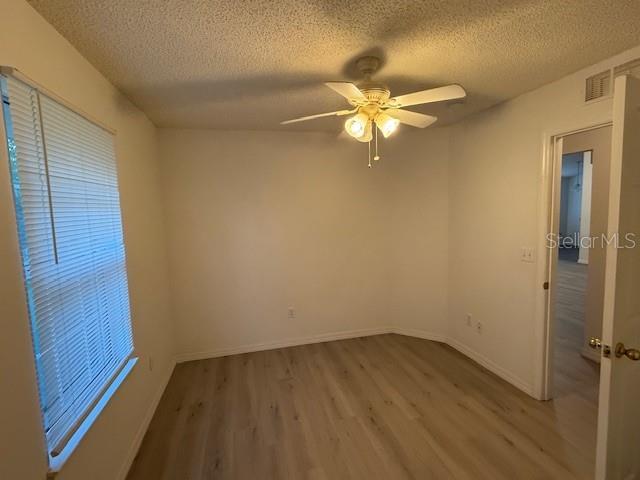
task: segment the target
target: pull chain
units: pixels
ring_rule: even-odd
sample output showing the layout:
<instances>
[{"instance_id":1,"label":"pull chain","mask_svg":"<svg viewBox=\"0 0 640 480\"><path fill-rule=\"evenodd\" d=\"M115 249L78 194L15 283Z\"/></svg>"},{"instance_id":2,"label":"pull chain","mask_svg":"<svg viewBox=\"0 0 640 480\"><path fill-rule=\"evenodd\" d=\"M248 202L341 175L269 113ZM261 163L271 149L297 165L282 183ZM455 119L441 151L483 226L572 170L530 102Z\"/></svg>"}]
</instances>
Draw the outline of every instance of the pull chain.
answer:
<instances>
[{"instance_id":1,"label":"pull chain","mask_svg":"<svg viewBox=\"0 0 640 480\"><path fill-rule=\"evenodd\" d=\"M371 139L368 143L368 167L370 168L372 167L371 160Z\"/></svg>"},{"instance_id":2,"label":"pull chain","mask_svg":"<svg viewBox=\"0 0 640 480\"><path fill-rule=\"evenodd\" d=\"M374 161L376 161L380 160L380 158L378 154L378 129L374 127L375 129L375 134L374 132L375 138L375 156L373 157Z\"/></svg>"}]
</instances>

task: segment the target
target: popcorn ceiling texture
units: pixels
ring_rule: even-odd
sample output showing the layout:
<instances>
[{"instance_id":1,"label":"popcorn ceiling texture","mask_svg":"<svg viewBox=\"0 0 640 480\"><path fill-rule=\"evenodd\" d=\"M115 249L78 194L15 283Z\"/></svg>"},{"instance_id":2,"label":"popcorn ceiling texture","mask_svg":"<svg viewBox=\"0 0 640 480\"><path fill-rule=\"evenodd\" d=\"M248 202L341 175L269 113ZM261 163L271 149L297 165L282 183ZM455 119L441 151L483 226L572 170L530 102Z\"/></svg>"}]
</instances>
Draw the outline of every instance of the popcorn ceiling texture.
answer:
<instances>
[{"instance_id":1,"label":"popcorn ceiling texture","mask_svg":"<svg viewBox=\"0 0 640 480\"><path fill-rule=\"evenodd\" d=\"M320 83L329 80L356 79L352 61L362 53L378 53L386 62L376 78L388 83L394 95L450 83L461 83L470 93L464 104L416 107L412 109L438 115L444 125L544 84L638 44L640 0L428 0L370 0L363 2L336 0L223 1L187 0L28 0L67 39L151 118L157 126L235 129L280 129L339 130L342 120L332 118L280 127L280 120L344 108L346 102Z\"/></svg>"}]
</instances>

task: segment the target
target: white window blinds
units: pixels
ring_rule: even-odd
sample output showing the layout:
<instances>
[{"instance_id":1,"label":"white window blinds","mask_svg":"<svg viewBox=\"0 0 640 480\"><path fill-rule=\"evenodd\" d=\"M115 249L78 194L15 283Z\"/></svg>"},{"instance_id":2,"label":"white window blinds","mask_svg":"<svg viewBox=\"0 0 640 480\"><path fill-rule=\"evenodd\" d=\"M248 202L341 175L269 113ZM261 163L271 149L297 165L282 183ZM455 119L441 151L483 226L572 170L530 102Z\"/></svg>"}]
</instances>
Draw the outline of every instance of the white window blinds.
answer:
<instances>
[{"instance_id":1,"label":"white window blinds","mask_svg":"<svg viewBox=\"0 0 640 480\"><path fill-rule=\"evenodd\" d=\"M17 79L1 76L4 114L19 236L44 425L50 454L56 456L129 358L133 349L125 258L114 151L114 138L110 133Z\"/></svg>"}]
</instances>

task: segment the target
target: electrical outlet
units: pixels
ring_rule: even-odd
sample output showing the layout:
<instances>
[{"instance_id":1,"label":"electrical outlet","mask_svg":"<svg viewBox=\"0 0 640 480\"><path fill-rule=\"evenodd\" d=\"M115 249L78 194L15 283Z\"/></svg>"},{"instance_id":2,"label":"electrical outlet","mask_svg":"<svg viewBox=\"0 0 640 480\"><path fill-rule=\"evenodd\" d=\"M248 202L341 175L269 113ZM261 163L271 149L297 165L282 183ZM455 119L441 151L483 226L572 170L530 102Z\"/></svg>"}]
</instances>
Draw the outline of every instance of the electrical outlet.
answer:
<instances>
[{"instance_id":1,"label":"electrical outlet","mask_svg":"<svg viewBox=\"0 0 640 480\"><path fill-rule=\"evenodd\" d=\"M289 317L291 319L296 318L296 312L294 308L295 307L289 307L288 310L288 319Z\"/></svg>"},{"instance_id":2,"label":"electrical outlet","mask_svg":"<svg viewBox=\"0 0 640 480\"><path fill-rule=\"evenodd\" d=\"M467 313L466 316L466 324L467 326L471 326L472 324L472 315L471 313Z\"/></svg>"},{"instance_id":3,"label":"electrical outlet","mask_svg":"<svg viewBox=\"0 0 640 480\"><path fill-rule=\"evenodd\" d=\"M483 326L482 323L478 321L476 325L476 329L479 335L480 334L482 333Z\"/></svg>"},{"instance_id":4,"label":"electrical outlet","mask_svg":"<svg viewBox=\"0 0 640 480\"><path fill-rule=\"evenodd\" d=\"M531 263L535 263L535 249L531 247L522 247L521 249L521 253L520 257L522 262Z\"/></svg>"}]
</instances>

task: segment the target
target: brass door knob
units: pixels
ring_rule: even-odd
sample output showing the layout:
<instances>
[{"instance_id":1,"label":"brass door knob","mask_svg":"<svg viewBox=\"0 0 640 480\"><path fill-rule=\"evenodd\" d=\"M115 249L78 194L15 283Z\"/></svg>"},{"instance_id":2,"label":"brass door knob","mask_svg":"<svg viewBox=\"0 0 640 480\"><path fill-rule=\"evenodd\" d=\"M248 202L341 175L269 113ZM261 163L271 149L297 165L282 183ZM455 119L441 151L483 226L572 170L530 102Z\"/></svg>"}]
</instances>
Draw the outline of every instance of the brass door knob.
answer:
<instances>
[{"instance_id":1,"label":"brass door knob","mask_svg":"<svg viewBox=\"0 0 640 480\"><path fill-rule=\"evenodd\" d=\"M640 350L631 348L627 349L624 344L620 342L616 345L615 354L617 358L625 356L631 360L636 361L640 360Z\"/></svg>"},{"instance_id":2,"label":"brass door knob","mask_svg":"<svg viewBox=\"0 0 640 480\"><path fill-rule=\"evenodd\" d=\"M603 345L601 339L596 337L590 337L589 342L589 346L594 349L599 350L601 350L603 356L608 358L610 356L611 350L610 346L608 345Z\"/></svg>"}]
</instances>

